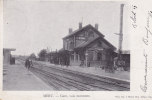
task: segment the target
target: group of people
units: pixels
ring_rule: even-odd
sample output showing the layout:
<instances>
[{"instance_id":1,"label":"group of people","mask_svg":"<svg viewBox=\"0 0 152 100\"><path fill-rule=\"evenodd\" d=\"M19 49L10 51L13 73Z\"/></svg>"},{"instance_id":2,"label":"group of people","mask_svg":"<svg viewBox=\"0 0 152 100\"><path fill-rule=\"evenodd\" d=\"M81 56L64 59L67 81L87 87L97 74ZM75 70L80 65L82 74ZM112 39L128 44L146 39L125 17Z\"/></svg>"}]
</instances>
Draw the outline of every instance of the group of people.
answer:
<instances>
[{"instance_id":1,"label":"group of people","mask_svg":"<svg viewBox=\"0 0 152 100\"><path fill-rule=\"evenodd\" d=\"M33 66L32 59L31 61L28 57L28 59L26 59L25 63L25 67L28 69Z\"/></svg>"}]
</instances>

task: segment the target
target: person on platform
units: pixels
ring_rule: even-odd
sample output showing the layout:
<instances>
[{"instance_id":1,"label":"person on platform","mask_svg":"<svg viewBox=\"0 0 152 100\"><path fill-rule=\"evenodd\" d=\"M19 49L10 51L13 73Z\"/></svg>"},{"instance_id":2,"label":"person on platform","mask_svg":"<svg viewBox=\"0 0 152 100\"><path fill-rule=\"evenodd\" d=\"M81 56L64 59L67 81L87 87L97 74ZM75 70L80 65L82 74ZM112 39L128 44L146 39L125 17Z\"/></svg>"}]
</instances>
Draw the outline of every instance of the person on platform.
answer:
<instances>
[{"instance_id":1,"label":"person on platform","mask_svg":"<svg viewBox=\"0 0 152 100\"><path fill-rule=\"evenodd\" d=\"M28 57L28 59L26 59L25 63L25 67L29 70L33 65L32 59L31 61Z\"/></svg>"},{"instance_id":2,"label":"person on platform","mask_svg":"<svg viewBox=\"0 0 152 100\"><path fill-rule=\"evenodd\" d=\"M28 68L30 64L29 58L27 58L25 62L25 67Z\"/></svg>"},{"instance_id":3,"label":"person on platform","mask_svg":"<svg viewBox=\"0 0 152 100\"><path fill-rule=\"evenodd\" d=\"M30 64L29 68L33 66L33 64L32 60L30 60Z\"/></svg>"}]
</instances>

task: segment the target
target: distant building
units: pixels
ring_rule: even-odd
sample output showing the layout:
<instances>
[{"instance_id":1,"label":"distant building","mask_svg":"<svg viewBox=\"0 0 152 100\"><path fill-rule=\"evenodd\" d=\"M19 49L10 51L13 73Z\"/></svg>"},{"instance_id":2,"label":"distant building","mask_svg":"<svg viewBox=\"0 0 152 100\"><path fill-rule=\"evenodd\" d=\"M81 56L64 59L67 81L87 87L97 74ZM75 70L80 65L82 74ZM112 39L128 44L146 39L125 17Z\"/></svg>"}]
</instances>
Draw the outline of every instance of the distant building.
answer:
<instances>
[{"instance_id":1,"label":"distant building","mask_svg":"<svg viewBox=\"0 0 152 100\"><path fill-rule=\"evenodd\" d=\"M130 72L130 51L128 50L124 51L122 53L122 58L125 62L125 66L124 70L129 70Z\"/></svg>"},{"instance_id":2,"label":"distant building","mask_svg":"<svg viewBox=\"0 0 152 100\"><path fill-rule=\"evenodd\" d=\"M124 66L125 64L124 69L125 71L129 71L130 69L130 50L125 50L121 51L121 59L126 62L125 63ZM115 51L115 52L118 56L118 52L120 51ZM116 57L116 61L118 58L119 57Z\"/></svg>"},{"instance_id":3,"label":"distant building","mask_svg":"<svg viewBox=\"0 0 152 100\"><path fill-rule=\"evenodd\" d=\"M75 31L72 31L71 27L69 30L69 34L63 38L63 49L61 50L63 53L63 50L68 51L69 51L69 65L84 66L105 66L107 65L107 61L114 58L115 54L114 52L116 49L112 44L105 39L103 34L102 33L98 31L98 24L95 24L95 27L94 27L91 25L90 24L84 27L82 27L82 23L79 23L79 29ZM107 52L107 51L111 50L111 53Z\"/></svg>"},{"instance_id":4,"label":"distant building","mask_svg":"<svg viewBox=\"0 0 152 100\"><path fill-rule=\"evenodd\" d=\"M11 57L12 59L11 51L15 51L16 49L7 48L3 48L3 63L6 64L11 64Z\"/></svg>"}]
</instances>

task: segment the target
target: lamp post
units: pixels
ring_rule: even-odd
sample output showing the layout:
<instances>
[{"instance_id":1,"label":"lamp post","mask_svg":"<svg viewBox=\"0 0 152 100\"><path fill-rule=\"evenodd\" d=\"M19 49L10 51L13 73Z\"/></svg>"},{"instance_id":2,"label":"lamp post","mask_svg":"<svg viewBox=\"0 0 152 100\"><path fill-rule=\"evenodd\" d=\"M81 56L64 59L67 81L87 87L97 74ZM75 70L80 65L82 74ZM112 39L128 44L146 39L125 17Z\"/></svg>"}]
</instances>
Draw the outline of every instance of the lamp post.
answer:
<instances>
[{"instance_id":1,"label":"lamp post","mask_svg":"<svg viewBox=\"0 0 152 100\"><path fill-rule=\"evenodd\" d=\"M88 57L88 52L86 50L85 56L86 62L86 68L87 66L87 62L88 64L87 57L88 59L87 55Z\"/></svg>"}]
</instances>

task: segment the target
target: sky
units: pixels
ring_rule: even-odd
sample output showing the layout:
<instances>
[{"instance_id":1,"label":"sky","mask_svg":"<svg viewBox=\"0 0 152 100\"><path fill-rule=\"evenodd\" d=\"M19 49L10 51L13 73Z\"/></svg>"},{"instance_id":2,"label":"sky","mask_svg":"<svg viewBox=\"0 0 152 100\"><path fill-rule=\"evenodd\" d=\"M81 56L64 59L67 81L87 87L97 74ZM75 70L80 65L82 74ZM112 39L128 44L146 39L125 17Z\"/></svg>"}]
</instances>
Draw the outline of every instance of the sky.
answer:
<instances>
[{"instance_id":1,"label":"sky","mask_svg":"<svg viewBox=\"0 0 152 100\"><path fill-rule=\"evenodd\" d=\"M62 38L69 34L68 32L70 27L74 30L78 29L78 26L79 22L82 22L82 25L85 26L89 24L93 26L97 23L99 26L99 31L106 36L104 37L117 48L118 48L118 35L113 34L115 33L119 33L120 21L120 5L122 2L95 1L43 1L39 0L35 1L13 0L4 0L4 13L3 27L4 25L3 32L3 47L6 48L14 48L17 50L12 52L12 54L19 55L28 55L32 53L38 54L40 50L48 48L53 51L57 49L58 50L62 48L63 47L63 43ZM123 50L130 50L128 27L127 28L128 14L128 6L129 5L125 4L124 9L123 32L124 36L123 39Z\"/></svg>"}]
</instances>

